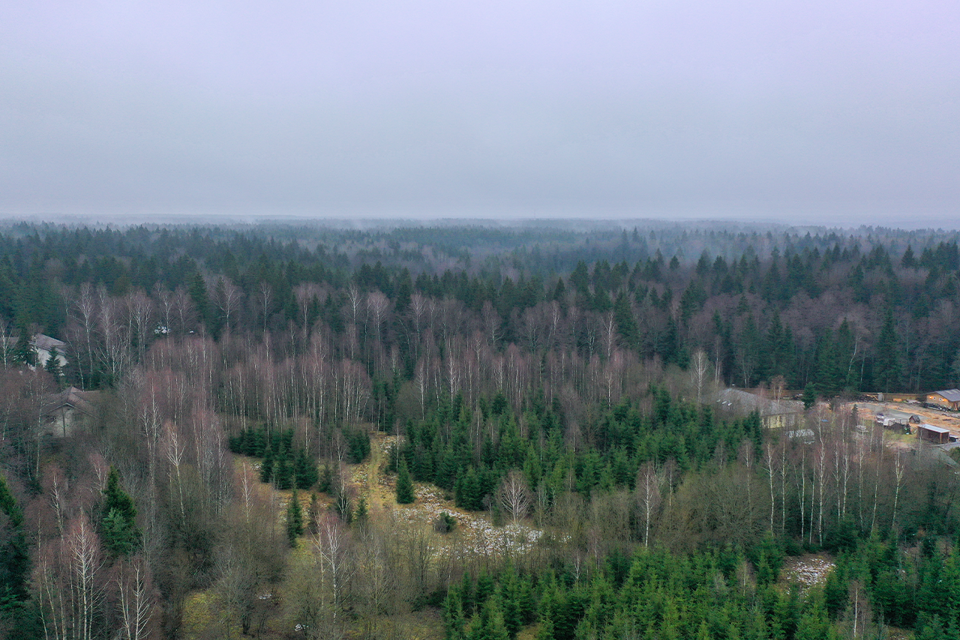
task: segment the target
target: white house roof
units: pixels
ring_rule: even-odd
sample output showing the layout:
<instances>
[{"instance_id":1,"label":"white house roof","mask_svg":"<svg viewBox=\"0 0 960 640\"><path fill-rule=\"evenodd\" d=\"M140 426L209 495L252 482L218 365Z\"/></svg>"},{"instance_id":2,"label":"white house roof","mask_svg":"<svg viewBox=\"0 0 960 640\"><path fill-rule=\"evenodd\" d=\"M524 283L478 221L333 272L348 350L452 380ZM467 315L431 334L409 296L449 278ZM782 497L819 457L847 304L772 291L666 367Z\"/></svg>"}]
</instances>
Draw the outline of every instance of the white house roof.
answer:
<instances>
[{"instance_id":1,"label":"white house roof","mask_svg":"<svg viewBox=\"0 0 960 640\"><path fill-rule=\"evenodd\" d=\"M928 424L922 424L917 428L919 428L936 433L945 434L949 434L950 432L948 429Z\"/></svg>"},{"instance_id":2,"label":"white house roof","mask_svg":"<svg viewBox=\"0 0 960 640\"><path fill-rule=\"evenodd\" d=\"M49 352L50 351L55 348L61 352L66 345L67 344L59 340L43 334L38 334L33 337L32 342L35 347Z\"/></svg>"}]
</instances>

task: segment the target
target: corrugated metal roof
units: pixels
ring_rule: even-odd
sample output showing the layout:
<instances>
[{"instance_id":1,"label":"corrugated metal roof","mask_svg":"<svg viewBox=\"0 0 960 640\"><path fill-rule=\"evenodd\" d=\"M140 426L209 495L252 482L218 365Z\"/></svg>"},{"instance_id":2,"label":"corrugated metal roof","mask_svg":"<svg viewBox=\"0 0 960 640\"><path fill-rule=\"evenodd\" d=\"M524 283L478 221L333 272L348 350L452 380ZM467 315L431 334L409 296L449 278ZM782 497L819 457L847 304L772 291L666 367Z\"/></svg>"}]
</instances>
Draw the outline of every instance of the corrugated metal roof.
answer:
<instances>
[{"instance_id":1,"label":"corrugated metal roof","mask_svg":"<svg viewBox=\"0 0 960 640\"><path fill-rule=\"evenodd\" d=\"M949 434L950 432L948 429L927 424L922 424L917 428L937 433L945 434Z\"/></svg>"},{"instance_id":2,"label":"corrugated metal roof","mask_svg":"<svg viewBox=\"0 0 960 640\"><path fill-rule=\"evenodd\" d=\"M950 389L948 390L942 390L935 392L951 402L960 402L960 389Z\"/></svg>"}]
</instances>

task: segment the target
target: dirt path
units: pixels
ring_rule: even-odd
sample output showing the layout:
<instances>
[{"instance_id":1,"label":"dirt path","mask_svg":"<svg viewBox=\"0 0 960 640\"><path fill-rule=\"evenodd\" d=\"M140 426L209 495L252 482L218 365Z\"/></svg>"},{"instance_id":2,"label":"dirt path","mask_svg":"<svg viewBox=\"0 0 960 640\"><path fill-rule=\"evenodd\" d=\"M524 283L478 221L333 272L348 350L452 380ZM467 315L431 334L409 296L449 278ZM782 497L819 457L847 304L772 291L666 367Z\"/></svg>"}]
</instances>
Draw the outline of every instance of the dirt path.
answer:
<instances>
[{"instance_id":1,"label":"dirt path","mask_svg":"<svg viewBox=\"0 0 960 640\"><path fill-rule=\"evenodd\" d=\"M879 411L885 415L906 421L912 415L918 415L924 423L949 429L953 435L960 434L960 415L924 408L917 405L902 403L859 402L861 403L849 403L848 407L852 408L853 404L857 405L861 420L865 422L872 422Z\"/></svg>"}]
</instances>

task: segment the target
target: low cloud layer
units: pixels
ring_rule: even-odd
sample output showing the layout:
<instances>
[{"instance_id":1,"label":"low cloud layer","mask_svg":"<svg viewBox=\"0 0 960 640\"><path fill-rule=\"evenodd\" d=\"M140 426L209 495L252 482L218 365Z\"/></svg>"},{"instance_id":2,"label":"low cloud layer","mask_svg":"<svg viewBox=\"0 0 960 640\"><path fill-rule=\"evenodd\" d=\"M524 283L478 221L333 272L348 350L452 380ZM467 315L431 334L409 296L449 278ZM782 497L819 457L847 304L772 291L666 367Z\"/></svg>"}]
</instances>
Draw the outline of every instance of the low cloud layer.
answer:
<instances>
[{"instance_id":1,"label":"low cloud layer","mask_svg":"<svg viewBox=\"0 0 960 640\"><path fill-rule=\"evenodd\" d=\"M106 0L81 9L51 2L23 3L4 9L0 39L0 215L97 215L198 214L207 215L435 216L736 217L824 222L957 225L960 185L960 60L954 36L960 29L960 8L954 3L897 4L816 2L478 3L474 6L416 0L411 3L244 4L164 3L142 9Z\"/></svg>"}]
</instances>

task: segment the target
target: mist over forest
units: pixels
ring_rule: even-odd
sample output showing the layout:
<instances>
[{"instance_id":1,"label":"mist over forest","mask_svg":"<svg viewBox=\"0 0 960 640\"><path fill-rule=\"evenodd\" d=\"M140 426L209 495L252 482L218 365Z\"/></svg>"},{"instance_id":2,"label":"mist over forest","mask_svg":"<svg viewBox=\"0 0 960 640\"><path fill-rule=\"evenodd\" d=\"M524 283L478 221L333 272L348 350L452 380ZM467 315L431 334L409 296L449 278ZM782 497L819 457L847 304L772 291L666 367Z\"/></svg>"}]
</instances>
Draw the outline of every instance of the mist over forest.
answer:
<instances>
[{"instance_id":1,"label":"mist over forest","mask_svg":"<svg viewBox=\"0 0 960 640\"><path fill-rule=\"evenodd\" d=\"M947 638L960 640L960 499L955 442L960 426L949 394L960 386L960 232L929 229L791 227L780 223L571 221L274 221L186 224L0 222L0 637L40 639L263 638L414 638L456 640Z\"/></svg>"}]
</instances>

